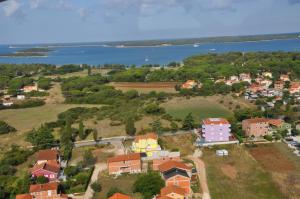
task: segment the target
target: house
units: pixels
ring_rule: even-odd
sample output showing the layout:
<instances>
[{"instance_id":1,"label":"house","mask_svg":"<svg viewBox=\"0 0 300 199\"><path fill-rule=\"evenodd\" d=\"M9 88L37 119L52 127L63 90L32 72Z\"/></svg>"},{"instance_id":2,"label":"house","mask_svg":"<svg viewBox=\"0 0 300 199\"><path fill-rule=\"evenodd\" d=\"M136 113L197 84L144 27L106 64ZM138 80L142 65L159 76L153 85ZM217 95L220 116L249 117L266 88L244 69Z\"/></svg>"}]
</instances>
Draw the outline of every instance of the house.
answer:
<instances>
[{"instance_id":1,"label":"house","mask_svg":"<svg viewBox=\"0 0 300 199\"><path fill-rule=\"evenodd\" d=\"M126 195L121 193L115 193L115 194L108 198L109 199L132 199L132 197Z\"/></svg>"},{"instance_id":2,"label":"house","mask_svg":"<svg viewBox=\"0 0 300 199\"><path fill-rule=\"evenodd\" d=\"M262 75L263 77L272 78L273 78L273 76L271 72L263 72Z\"/></svg>"},{"instance_id":3,"label":"house","mask_svg":"<svg viewBox=\"0 0 300 199\"><path fill-rule=\"evenodd\" d=\"M54 181L58 179L58 177L60 170L60 165L55 161L47 161L46 163L38 164L37 164L32 168L31 169L31 174L34 178L35 177L43 176L49 179L49 181Z\"/></svg>"},{"instance_id":4,"label":"house","mask_svg":"<svg viewBox=\"0 0 300 199\"><path fill-rule=\"evenodd\" d=\"M171 160L159 165L159 170L162 176L165 181L166 186L177 186L183 189L184 189L186 194L190 194L191 192L190 184L191 178L191 167L188 166L182 162L178 161L175 161Z\"/></svg>"},{"instance_id":5,"label":"house","mask_svg":"<svg viewBox=\"0 0 300 199\"><path fill-rule=\"evenodd\" d=\"M182 83L182 88L185 89L192 89L196 87L198 85L196 81L194 80L187 80L183 85Z\"/></svg>"},{"instance_id":6,"label":"house","mask_svg":"<svg viewBox=\"0 0 300 199\"><path fill-rule=\"evenodd\" d=\"M59 163L60 161L59 153L58 150L54 149L45 149L47 150L42 150L38 151L37 156L37 164L41 164L46 163L49 161L55 161Z\"/></svg>"},{"instance_id":7,"label":"house","mask_svg":"<svg viewBox=\"0 0 300 199\"><path fill-rule=\"evenodd\" d=\"M267 89L271 86L273 82L272 81L267 79L264 79L260 81L260 85L265 89Z\"/></svg>"},{"instance_id":8,"label":"house","mask_svg":"<svg viewBox=\"0 0 300 199\"><path fill-rule=\"evenodd\" d=\"M229 141L229 140L231 136L231 128L230 130L231 125L230 124L226 119L222 118L206 118L208 119L204 119L202 123L202 136L205 140L205 142L224 142Z\"/></svg>"},{"instance_id":9,"label":"house","mask_svg":"<svg viewBox=\"0 0 300 199\"><path fill-rule=\"evenodd\" d=\"M58 188L58 183L54 182L50 182L52 183L40 184L30 185L30 191L29 189L30 195L32 195L34 199L66 199L69 197L63 194L60 194Z\"/></svg>"},{"instance_id":10,"label":"house","mask_svg":"<svg viewBox=\"0 0 300 199\"><path fill-rule=\"evenodd\" d=\"M277 90L283 90L284 89L284 85L285 85L284 81L276 81L274 84L274 89Z\"/></svg>"},{"instance_id":11,"label":"house","mask_svg":"<svg viewBox=\"0 0 300 199\"><path fill-rule=\"evenodd\" d=\"M164 151L160 151L164 153L160 153L160 155L155 159L153 159L153 163L152 166L153 170L159 170L158 167L160 165L168 161L172 160L176 161L180 161L181 160L180 156L180 152L174 152ZM154 154L153 157L156 157Z\"/></svg>"},{"instance_id":12,"label":"house","mask_svg":"<svg viewBox=\"0 0 300 199\"><path fill-rule=\"evenodd\" d=\"M261 91L264 90L264 87L256 83L252 83L249 88L249 89L252 93L256 93Z\"/></svg>"},{"instance_id":13,"label":"house","mask_svg":"<svg viewBox=\"0 0 300 199\"><path fill-rule=\"evenodd\" d=\"M260 136L264 136L268 134L269 132L269 124L267 119L263 118L255 118L251 119L247 119L242 121L242 128L245 133L245 135L250 137L251 136L259 137Z\"/></svg>"},{"instance_id":14,"label":"house","mask_svg":"<svg viewBox=\"0 0 300 199\"><path fill-rule=\"evenodd\" d=\"M285 74L281 74L280 76L280 80L284 82L290 81L289 75Z\"/></svg>"},{"instance_id":15,"label":"house","mask_svg":"<svg viewBox=\"0 0 300 199\"><path fill-rule=\"evenodd\" d=\"M271 133L274 132L280 131L284 131L286 130L288 135L292 134L291 133L291 131L292 127L291 124L284 122L284 120L280 119L268 119L269 125L270 125L269 128Z\"/></svg>"},{"instance_id":16,"label":"house","mask_svg":"<svg viewBox=\"0 0 300 199\"><path fill-rule=\"evenodd\" d=\"M24 100L26 98L25 95L17 95L17 100Z\"/></svg>"},{"instance_id":17,"label":"house","mask_svg":"<svg viewBox=\"0 0 300 199\"><path fill-rule=\"evenodd\" d=\"M291 94L300 93L300 82L292 82L290 86L289 91Z\"/></svg>"},{"instance_id":18,"label":"house","mask_svg":"<svg viewBox=\"0 0 300 199\"><path fill-rule=\"evenodd\" d=\"M136 136L134 141L132 144L132 150L136 153L146 153L147 155L147 156L151 157L155 151L160 151L161 149L160 145L158 143L158 138L157 134L153 133L148 133L148 134Z\"/></svg>"},{"instance_id":19,"label":"house","mask_svg":"<svg viewBox=\"0 0 300 199\"><path fill-rule=\"evenodd\" d=\"M58 183L54 182L51 183L41 184L30 185L30 193L24 194L20 194L16 195L16 199L68 199L68 196L64 194L59 193L58 187Z\"/></svg>"},{"instance_id":20,"label":"house","mask_svg":"<svg viewBox=\"0 0 300 199\"><path fill-rule=\"evenodd\" d=\"M15 102L11 101L4 100L2 103L3 106L8 107L12 106L14 103Z\"/></svg>"},{"instance_id":21,"label":"house","mask_svg":"<svg viewBox=\"0 0 300 199\"><path fill-rule=\"evenodd\" d=\"M187 195L185 189L182 188L177 186L171 185L172 186L167 186L163 188L160 191L160 195L156 198L159 199L169 198L172 199L183 199L187 198Z\"/></svg>"},{"instance_id":22,"label":"house","mask_svg":"<svg viewBox=\"0 0 300 199\"><path fill-rule=\"evenodd\" d=\"M35 85L30 85L24 86L22 90L26 93L28 93L34 91L38 91L38 87L36 83Z\"/></svg>"},{"instance_id":23,"label":"house","mask_svg":"<svg viewBox=\"0 0 300 199\"><path fill-rule=\"evenodd\" d=\"M123 173L138 173L142 172L141 155L140 153L133 153L131 154L119 155L108 159L108 163L107 161L108 166L108 170L110 175L119 175Z\"/></svg>"},{"instance_id":24,"label":"house","mask_svg":"<svg viewBox=\"0 0 300 199\"><path fill-rule=\"evenodd\" d=\"M240 76L239 77L240 81L244 82L248 82L250 85L252 80L251 77L252 76L248 73L242 73L238 75Z\"/></svg>"}]
</instances>

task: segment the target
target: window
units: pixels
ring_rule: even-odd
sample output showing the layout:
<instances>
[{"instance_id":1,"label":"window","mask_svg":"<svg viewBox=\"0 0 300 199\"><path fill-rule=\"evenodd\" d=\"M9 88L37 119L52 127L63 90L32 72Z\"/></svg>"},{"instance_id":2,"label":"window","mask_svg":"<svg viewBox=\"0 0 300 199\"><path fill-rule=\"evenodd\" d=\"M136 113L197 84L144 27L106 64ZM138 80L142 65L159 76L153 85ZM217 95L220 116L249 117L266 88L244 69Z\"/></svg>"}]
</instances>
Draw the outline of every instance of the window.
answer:
<instances>
[{"instance_id":1,"label":"window","mask_svg":"<svg viewBox=\"0 0 300 199\"><path fill-rule=\"evenodd\" d=\"M48 190L48 196L51 196L52 195L52 191L50 190Z\"/></svg>"}]
</instances>

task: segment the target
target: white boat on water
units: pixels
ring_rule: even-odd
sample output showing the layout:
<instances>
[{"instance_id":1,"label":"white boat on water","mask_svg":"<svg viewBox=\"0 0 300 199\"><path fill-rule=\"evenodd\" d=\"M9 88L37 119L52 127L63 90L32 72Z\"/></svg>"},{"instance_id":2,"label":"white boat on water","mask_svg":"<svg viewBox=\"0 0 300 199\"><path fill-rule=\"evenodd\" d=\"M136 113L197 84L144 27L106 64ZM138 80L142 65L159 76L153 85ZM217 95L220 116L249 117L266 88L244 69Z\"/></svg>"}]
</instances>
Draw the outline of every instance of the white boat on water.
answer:
<instances>
[{"instance_id":1,"label":"white boat on water","mask_svg":"<svg viewBox=\"0 0 300 199\"><path fill-rule=\"evenodd\" d=\"M216 51L216 49L214 48L208 50L212 51Z\"/></svg>"},{"instance_id":2,"label":"white boat on water","mask_svg":"<svg viewBox=\"0 0 300 199\"><path fill-rule=\"evenodd\" d=\"M150 60L147 58L145 58L145 62L148 62Z\"/></svg>"},{"instance_id":3,"label":"white boat on water","mask_svg":"<svg viewBox=\"0 0 300 199\"><path fill-rule=\"evenodd\" d=\"M195 47L195 48L200 46L198 45L200 44L194 44L193 47Z\"/></svg>"}]
</instances>

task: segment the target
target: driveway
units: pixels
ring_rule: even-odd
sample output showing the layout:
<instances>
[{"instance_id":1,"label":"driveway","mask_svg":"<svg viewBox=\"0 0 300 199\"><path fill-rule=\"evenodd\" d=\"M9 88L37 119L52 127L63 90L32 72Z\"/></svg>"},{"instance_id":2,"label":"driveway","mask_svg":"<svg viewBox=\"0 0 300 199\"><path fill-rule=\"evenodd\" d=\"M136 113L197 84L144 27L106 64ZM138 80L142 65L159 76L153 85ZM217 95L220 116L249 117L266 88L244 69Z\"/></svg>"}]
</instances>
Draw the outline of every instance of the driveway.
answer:
<instances>
[{"instance_id":1,"label":"driveway","mask_svg":"<svg viewBox=\"0 0 300 199\"><path fill-rule=\"evenodd\" d=\"M199 179L201 188L203 195L202 194L202 199L211 199L207 182L206 172L205 163L201 160L199 156L199 152L197 151L195 151L194 155L189 157L195 164L197 170L197 174Z\"/></svg>"}]
</instances>

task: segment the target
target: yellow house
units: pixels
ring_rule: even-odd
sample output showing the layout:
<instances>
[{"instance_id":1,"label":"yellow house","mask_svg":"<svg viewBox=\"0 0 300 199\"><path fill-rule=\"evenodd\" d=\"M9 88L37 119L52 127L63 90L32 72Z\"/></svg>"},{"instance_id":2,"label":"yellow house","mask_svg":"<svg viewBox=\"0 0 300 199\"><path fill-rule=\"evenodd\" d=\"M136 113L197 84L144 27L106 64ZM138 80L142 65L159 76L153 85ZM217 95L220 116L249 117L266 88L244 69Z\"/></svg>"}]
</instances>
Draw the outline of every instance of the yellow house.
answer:
<instances>
[{"instance_id":1,"label":"yellow house","mask_svg":"<svg viewBox=\"0 0 300 199\"><path fill-rule=\"evenodd\" d=\"M154 133L148 133L148 134L136 136L134 141L132 144L132 150L136 153L146 153L148 157L151 157L155 151L160 151L161 149L161 148L158 143L158 136Z\"/></svg>"}]
</instances>

